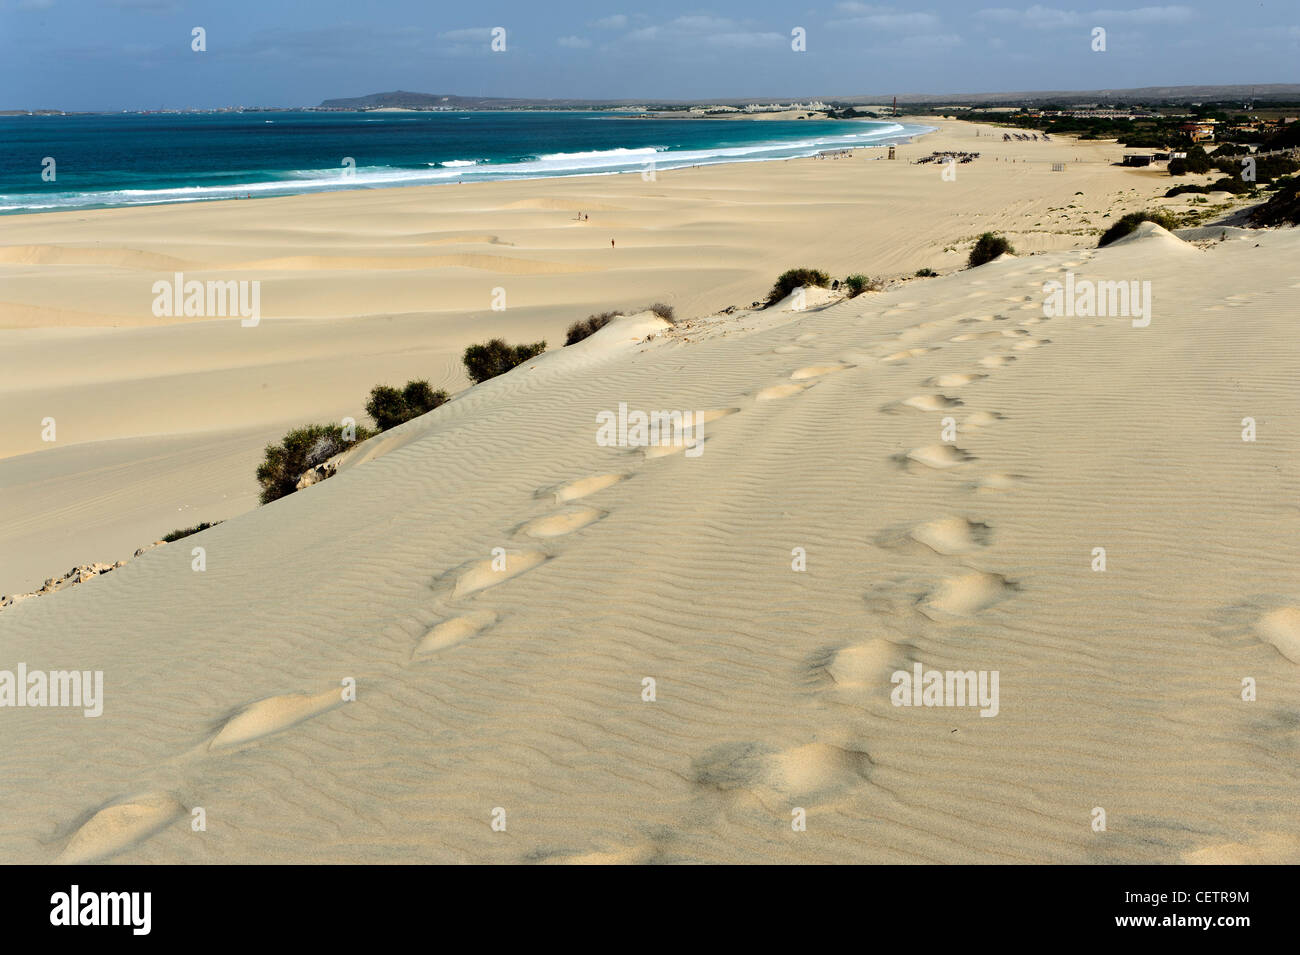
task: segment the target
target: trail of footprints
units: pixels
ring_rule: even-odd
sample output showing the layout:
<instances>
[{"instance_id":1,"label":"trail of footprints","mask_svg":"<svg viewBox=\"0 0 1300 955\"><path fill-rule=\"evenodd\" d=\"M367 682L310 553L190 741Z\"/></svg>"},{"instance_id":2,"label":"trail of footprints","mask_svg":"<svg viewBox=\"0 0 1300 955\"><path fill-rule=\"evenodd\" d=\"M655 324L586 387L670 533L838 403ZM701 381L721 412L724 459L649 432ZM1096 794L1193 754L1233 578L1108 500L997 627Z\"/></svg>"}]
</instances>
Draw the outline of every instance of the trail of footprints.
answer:
<instances>
[{"instance_id":1,"label":"trail of footprints","mask_svg":"<svg viewBox=\"0 0 1300 955\"><path fill-rule=\"evenodd\" d=\"M557 556L541 546L597 523L609 512L577 502L633 477L632 471L611 471L540 489L535 496L549 501L559 509L527 520L510 530L511 539L538 544L496 549L490 557L470 560L432 581L438 609L451 613L429 629L412 647L411 663L416 666L442 652L480 636L501 621L497 612L489 609L453 609L454 605L535 569ZM777 753L755 744L725 744L702 755L695 765L695 781L704 791L721 794L743 791L763 804L824 795L861 781L869 775L871 758L848 743L842 746L815 742ZM151 791L116 801L92 814L68 839L58 862L89 862L101 860L143 842L189 813L172 793ZM343 705L348 699L338 688L314 693L288 693L251 702L230 715L193 755L218 757L287 730ZM922 613L969 614L994 604L1011 588L997 575L975 572L944 582L921 609ZM906 539L944 555L968 554L987 543L989 528L957 518L943 518L913 527ZM899 647L883 640L841 649L826 669L843 686L863 683L878 666L899 659ZM762 388L752 395L755 404L799 395L827 377L859 366L842 360L796 368L785 381ZM915 448L904 456L909 463L940 470L959 466L974 458L948 443ZM941 394L922 394L898 402L897 407L920 411L942 411L963 406L962 400ZM939 349L917 345L874 357L887 364L918 358ZM959 387L986 377L983 373L939 375L929 382L941 388ZM684 451L685 441L633 451L644 462ZM931 322L903 331L883 349L896 348L937 323ZM704 412L706 424L739 412L738 406ZM982 427L1001 416L985 413L967 420ZM816 333L805 333L790 350L806 348ZM983 340L986 335L956 336L961 340Z\"/></svg>"},{"instance_id":2,"label":"trail of footprints","mask_svg":"<svg viewBox=\"0 0 1300 955\"><path fill-rule=\"evenodd\" d=\"M517 524L509 533L512 539L534 545L496 549L492 557L470 560L433 581L438 610L449 615L430 628L412 647L411 663L416 666L455 646L480 637L501 621L497 611L451 607L532 570L557 556L542 546L602 521L610 512L577 502L632 478L632 470L615 470L539 489L535 496L559 508ZM869 780L874 765L870 755L850 740L809 743L780 751L754 742L723 743L704 752L692 766L691 779L701 797L723 811L745 804L783 816L796 804L816 799L822 809L839 793ZM95 812L69 838L57 862L93 862L147 840L189 812L170 792L150 792L117 801ZM345 699L337 688L314 694L291 693L252 702L226 719L200 750L220 756L340 707ZM876 638L830 650L812 663L813 672L856 701L877 697L892 672L913 663L914 649L905 638ZM1014 597L1020 584L1001 575L963 565L961 572L939 579L923 593L909 596L902 609L941 624L958 623ZM993 411L968 412L964 399L947 393L976 383L1017 360L1015 355L990 353L978 358L979 371L938 374L923 381L931 390L884 405L883 413L965 413L959 431L969 434L994 425L1005 417ZM991 544L993 528L963 516L945 515L880 533L875 542L879 547L914 547L964 563ZM1254 623L1254 634L1293 662L1300 663L1300 607L1281 606ZM751 397L755 405L800 395L828 376L860 366L841 360L795 368L786 380L759 389ZM966 467L976 457L950 441L920 446L895 456L896 462L919 475ZM902 331L863 360L894 364L921 358L944 346L906 344L940 322L927 322ZM664 847L654 844L602 852L545 854L544 862L646 861L663 857ZM948 339L949 344L1012 342L1013 351L1025 351L1051 343L1022 328L964 332ZM1012 473L989 472L964 487L975 494L1014 491L1025 479ZM642 462L684 451L684 444L638 449ZM899 612L897 597L878 594L866 602L881 612ZM807 349L817 333L807 333L771 353L786 354ZM742 411L737 406L704 412L706 424ZM1009 320L1005 314L958 319L960 325ZM1029 317L1021 325L1036 325L1043 318Z\"/></svg>"},{"instance_id":3,"label":"trail of footprints","mask_svg":"<svg viewBox=\"0 0 1300 955\"><path fill-rule=\"evenodd\" d=\"M411 664L417 664L457 645L476 638L500 622L498 613L490 609L456 610L451 606L528 572L557 556L539 545L584 529L607 516L607 510L574 503L633 477L631 471L616 471L583 477L539 490L534 497L548 499L560 509L532 518L514 527L508 535L518 541L538 541L539 546L497 547L490 557L471 560L434 579L435 608L452 614L431 627L412 647ZM147 792L119 799L97 811L73 831L56 862L65 863L97 862L134 846L159 833L189 812L171 792ZM288 693L254 701L231 714L208 740L187 756L222 755L282 732L343 705L350 698L339 688L314 693ZM844 364L799 368L785 386L792 390L770 389L755 396L758 400L801 391L809 385L801 382L853 366ZM666 443L632 451L644 462L686 451L685 435L672 434ZM737 406L701 412L702 423L710 423L741 411Z\"/></svg>"}]
</instances>

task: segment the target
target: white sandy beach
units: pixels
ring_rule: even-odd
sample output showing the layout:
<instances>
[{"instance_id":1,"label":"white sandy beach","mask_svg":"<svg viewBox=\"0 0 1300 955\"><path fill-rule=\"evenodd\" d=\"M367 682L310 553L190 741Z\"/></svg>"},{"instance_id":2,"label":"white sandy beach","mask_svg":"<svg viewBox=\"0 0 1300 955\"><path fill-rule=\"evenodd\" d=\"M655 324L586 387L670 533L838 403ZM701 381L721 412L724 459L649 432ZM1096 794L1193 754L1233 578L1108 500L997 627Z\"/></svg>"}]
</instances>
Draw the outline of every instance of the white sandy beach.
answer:
<instances>
[{"instance_id":1,"label":"white sandy beach","mask_svg":"<svg viewBox=\"0 0 1300 955\"><path fill-rule=\"evenodd\" d=\"M0 611L1 668L102 670L104 714L13 708L0 723L0 860L16 862L1300 862L1294 701L1300 691L1300 505L1296 229L1249 233L1201 249L1150 226L1101 251L1090 234L1169 188L1167 177L1113 167L1115 144L1004 143L950 123L899 153L904 160L951 147L985 154L944 183L937 167L853 158L682 170L648 183L631 176L375 192L0 219L6 420L0 468L4 587L28 587L74 563L118 558L175 526L231 518L90 582ZM335 478L265 507L254 507L260 446L294 424L359 414L369 386L417 376L459 391L463 346L492 336L561 345L565 326L588 312L669 301L683 323L623 318L580 345L551 352L371 442ZM263 323L157 321L149 312L151 282L179 270L262 279ZM926 265L947 274L811 309L711 314L756 299L792 264L901 278ZM635 409L709 410L699 456L599 446L595 420L622 402ZM999 712L891 705L891 673L914 666L999 672ZM1151 282L1151 322L1043 315L1043 282L1076 279ZM974 236L1004 230L1022 254L962 271ZM57 445L40 444L44 416L58 419ZM494 286L507 288L507 312L487 307Z\"/></svg>"},{"instance_id":2,"label":"white sandy beach","mask_svg":"<svg viewBox=\"0 0 1300 955\"><path fill-rule=\"evenodd\" d=\"M77 564L121 559L175 528L227 518L256 506L253 471L267 442L306 422L362 417L369 388L418 376L454 392L469 384L459 360L465 345L497 336L561 346L565 327L590 313L666 301L688 319L763 298L776 275L795 264L896 279L928 266L944 273L963 266L972 238L989 229L1005 230L1022 253L1092 245L1089 234L1169 188L1166 175L1110 166L1124 151L1112 143L1002 143L1000 130L925 119L942 130L898 149L898 161L874 160L883 150L865 151L853 159L750 163L662 172L654 183L632 175L350 192L273 199L0 217L0 388L11 425L0 431L0 594L28 591ZM154 317L152 285L179 272L188 279L260 281L262 322L252 329L233 321ZM946 183L936 167L908 161L944 148L982 152ZM46 417L56 420L56 442L42 441ZM494 289L504 289L506 311L492 311ZM1051 173L1051 161L1067 162L1066 173Z\"/></svg>"}]
</instances>

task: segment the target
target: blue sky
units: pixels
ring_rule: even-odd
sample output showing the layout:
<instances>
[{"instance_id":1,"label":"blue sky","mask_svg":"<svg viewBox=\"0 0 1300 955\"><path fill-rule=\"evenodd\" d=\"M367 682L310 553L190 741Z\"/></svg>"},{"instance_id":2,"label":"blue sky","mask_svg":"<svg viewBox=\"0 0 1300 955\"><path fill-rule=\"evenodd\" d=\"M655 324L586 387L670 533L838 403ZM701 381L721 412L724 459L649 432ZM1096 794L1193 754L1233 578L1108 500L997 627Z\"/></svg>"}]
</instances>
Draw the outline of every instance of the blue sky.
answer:
<instances>
[{"instance_id":1,"label":"blue sky","mask_svg":"<svg viewBox=\"0 0 1300 955\"><path fill-rule=\"evenodd\" d=\"M1300 5L1293 0L1115 6L1000 5L1006 0L939 0L890 5L849 1L811 4L755 0L714 3L565 0L447 4L420 0L224 0L0 0L0 108L119 109L318 104L322 99L398 89L467 95L637 99L780 98L902 92L940 93L1050 89L1098 89L1158 85L1300 82ZM191 28L206 29L207 52L191 51ZM491 28L505 28L506 52L490 51ZM1093 27L1106 29L1106 52L1091 50ZM791 50L791 30L806 30L807 51Z\"/></svg>"}]
</instances>

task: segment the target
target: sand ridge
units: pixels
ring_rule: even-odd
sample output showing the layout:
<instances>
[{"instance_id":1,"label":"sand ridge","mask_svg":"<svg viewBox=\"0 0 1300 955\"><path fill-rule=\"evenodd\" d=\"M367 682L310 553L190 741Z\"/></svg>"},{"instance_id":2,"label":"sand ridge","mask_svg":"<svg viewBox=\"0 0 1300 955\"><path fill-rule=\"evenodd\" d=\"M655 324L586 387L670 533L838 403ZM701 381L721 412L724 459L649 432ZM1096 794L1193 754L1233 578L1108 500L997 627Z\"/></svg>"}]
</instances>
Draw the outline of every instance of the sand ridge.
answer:
<instances>
[{"instance_id":1,"label":"sand ridge","mask_svg":"<svg viewBox=\"0 0 1300 955\"><path fill-rule=\"evenodd\" d=\"M1299 835L1287 759L1299 672L1289 653L1296 627L1294 474L1284 466L1299 436L1293 393L1295 307L1286 266L1300 249L1300 233L1279 232L1191 255L1156 238L1096 254L1081 270L1128 270L1158 281L1164 305L1146 329L1122 319L1052 321L1052 340L961 385L935 384L1019 343L1011 336L954 342L963 319L1033 293L1070 252L1015 259L751 328L726 318L702 341L677 328L642 346L558 357L498 378L410 426L402 444L313 488L194 536L208 551L208 571L193 573L185 549L161 547L94 582L0 614L0 641L33 668L94 651L107 683L104 717L74 725L33 709L6 712L0 742L16 772L0 795L0 859L41 863L61 854L128 861L1180 862L1256 856L1263 838L1288 862ZM595 443L595 412L618 405L718 409L702 455L648 459ZM990 720L969 709L900 709L889 704L892 667L1001 671L1001 712ZM1253 282L1232 323L1198 305L1248 271ZM844 362L900 339L928 350L903 362ZM211 830L200 836L178 821L195 805L207 808ZM941 437L951 406L976 427ZM1249 704L1239 694L1243 674L1271 690ZM1267 423L1255 442L1241 441L1242 415ZM1094 805L1107 809L1107 833L1089 826ZM1105 572L1092 569L1094 546L1109 553ZM489 825L498 806L510 820L503 832ZM357 695L344 705L337 686L351 680Z\"/></svg>"}]
</instances>

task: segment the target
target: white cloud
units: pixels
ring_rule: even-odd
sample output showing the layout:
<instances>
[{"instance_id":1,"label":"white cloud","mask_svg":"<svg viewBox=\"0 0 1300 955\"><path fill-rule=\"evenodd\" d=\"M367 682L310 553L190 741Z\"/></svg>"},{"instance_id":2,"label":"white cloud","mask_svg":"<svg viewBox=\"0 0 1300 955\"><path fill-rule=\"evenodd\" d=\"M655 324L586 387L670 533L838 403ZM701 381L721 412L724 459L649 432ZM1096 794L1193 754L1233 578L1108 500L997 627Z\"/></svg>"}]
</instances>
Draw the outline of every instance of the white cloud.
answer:
<instances>
[{"instance_id":1,"label":"white cloud","mask_svg":"<svg viewBox=\"0 0 1300 955\"><path fill-rule=\"evenodd\" d=\"M933 13L901 10L892 7L867 4L850 0L836 4L836 10L850 16L829 21L827 25L832 28L862 28L877 32L886 32L902 34L922 34L937 31L944 21Z\"/></svg>"},{"instance_id":2,"label":"white cloud","mask_svg":"<svg viewBox=\"0 0 1300 955\"><path fill-rule=\"evenodd\" d=\"M720 48L749 49L783 45L790 41L787 34L751 29L747 23L723 17L699 14L680 16L664 24L645 26L626 33L620 40L629 43L648 43L663 42L681 46L695 44Z\"/></svg>"},{"instance_id":3,"label":"white cloud","mask_svg":"<svg viewBox=\"0 0 1300 955\"><path fill-rule=\"evenodd\" d=\"M862 3L855 0L847 0L847 2L837 3L835 9L842 13L858 15L883 14L893 12L893 8Z\"/></svg>"},{"instance_id":4,"label":"white cloud","mask_svg":"<svg viewBox=\"0 0 1300 955\"><path fill-rule=\"evenodd\" d=\"M1171 24L1188 22L1196 17L1195 11L1188 7L1178 5L1152 6L1123 10L1100 9L1082 12L1034 5L1024 9L1004 8L984 8L975 13L978 18L994 22L1018 25L1039 29L1052 29L1113 24Z\"/></svg>"},{"instance_id":5,"label":"white cloud","mask_svg":"<svg viewBox=\"0 0 1300 955\"><path fill-rule=\"evenodd\" d=\"M832 21L832 25L861 26L880 31L911 33L924 33L940 27L942 21L936 15L925 13L883 12L837 21Z\"/></svg>"},{"instance_id":6,"label":"white cloud","mask_svg":"<svg viewBox=\"0 0 1300 955\"><path fill-rule=\"evenodd\" d=\"M624 14L617 14L594 20L591 25L604 29L622 29L626 28L629 22L629 17Z\"/></svg>"},{"instance_id":7,"label":"white cloud","mask_svg":"<svg viewBox=\"0 0 1300 955\"><path fill-rule=\"evenodd\" d=\"M557 44L562 47L574 49L583 49L590 48L592 44L589 39L582 37L571 35L557 38Z\"/></svg>"},{"instance_id":8,"label":"white cloud","mask_svg":"<svg viewBox=\"0 0 1300 955\"><path fill-rule=\"evenodd\" d=\"M1196 18L1196 13L1193 9L1183 6L1172 5L1156 7L1143 7L1130 10L1099 10L1091 12L1089 16L1102 20L1130 23L1155 24L1184 23Z\"/></svg>"}]
</instances>

